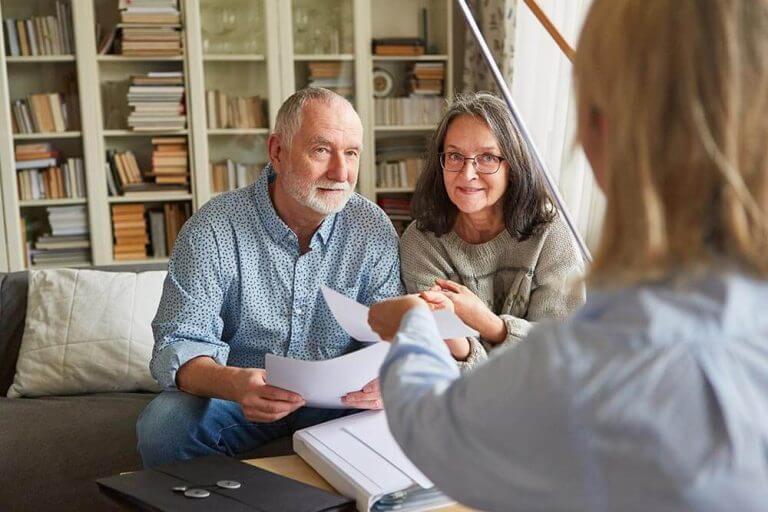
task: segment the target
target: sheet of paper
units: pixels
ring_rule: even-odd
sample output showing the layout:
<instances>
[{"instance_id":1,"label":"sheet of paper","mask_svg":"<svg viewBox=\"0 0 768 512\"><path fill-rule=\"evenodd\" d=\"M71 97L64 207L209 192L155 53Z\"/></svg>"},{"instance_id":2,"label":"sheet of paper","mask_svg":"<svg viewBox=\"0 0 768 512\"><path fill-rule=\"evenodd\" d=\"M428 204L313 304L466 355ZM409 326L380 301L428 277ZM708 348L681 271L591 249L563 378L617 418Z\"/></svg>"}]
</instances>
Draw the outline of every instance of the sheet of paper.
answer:
<instances>
[{"instance_id":1,"label":"sheet of paper","mask_svg":"<svg viewBox=\"0 0 768 512\"><path fill-rule=\"evenodd\" d=\"M380 336L371 329L368 323L368 314L369 308L325 286L321 286L321 291L331 311L339 324L352 338L362 342L372 342L383 341ZM443 339L458 338L469 336L477 336L478 332L465 325L453 312L442 310L433 313L440 334Z\"/></svg>"},{"instance_id":2,"label":"sheet of paper","mask_svg":"<svg viewBox=\"0 0 768 512\"><path fill-rule=\"evenodd\" d=\"M403 472L412 480L423 488L432 488L434 485L405 455L390 432L387 421L385 411L376 411L372 413L357 414L348 418L349 422L345 423L344 430L366 445L372 450Z\"/></svg>"},{"instance_id":3,"label":"sheet of paper","mask_svg":"<svg viewBox=\"0 0 768 512\"><path fill-rule=\"evenodd\" d=\"M337 358L320 361L297 360L271 354L266 355L267 384L301 394L308 406L324 408L349 408L341 402L341 397L352 391L359 391L366 384L377 377L379 370L390 347L389 343L376 343L356 351Z\"/></svg>"}]
</instances>

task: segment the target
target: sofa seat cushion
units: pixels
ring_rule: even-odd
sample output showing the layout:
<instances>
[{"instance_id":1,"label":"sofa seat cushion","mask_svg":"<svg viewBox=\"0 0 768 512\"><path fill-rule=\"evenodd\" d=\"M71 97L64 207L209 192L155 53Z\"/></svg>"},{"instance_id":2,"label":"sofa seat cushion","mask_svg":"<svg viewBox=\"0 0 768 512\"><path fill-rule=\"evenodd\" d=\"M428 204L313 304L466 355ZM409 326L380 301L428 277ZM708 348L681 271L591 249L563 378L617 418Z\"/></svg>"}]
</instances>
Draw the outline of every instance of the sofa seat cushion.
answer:
<instances>
[{"instance_id":1,"label":"sofa seat cushion","mask_svg":"<svg viewBox=\"0 0 768 512\"><path fill-rule=\"evenodd\" d=\"M140 413L156 394L150 393L110 393L95 395L17 399L0 398L0 502L10 510L93 510L87 505L100 498L94 479L140 468L141 462L136 447L136 422Z\"/></svg>"},{"instance_id":2,"label":"sofa seat cushion","mask_svg":"<svg viewBox=\"0 0 768 512\"><path fill-rule=\"evenodd\" d=\"M83 394L101 392L140 391L158 391L159 387L149 373L149 363L154 343L151 324L160 300L165 272L124 273L66 269L30 271L26 320L13 383L8 392L9 397Z\"/></svg>"}]
</instances>

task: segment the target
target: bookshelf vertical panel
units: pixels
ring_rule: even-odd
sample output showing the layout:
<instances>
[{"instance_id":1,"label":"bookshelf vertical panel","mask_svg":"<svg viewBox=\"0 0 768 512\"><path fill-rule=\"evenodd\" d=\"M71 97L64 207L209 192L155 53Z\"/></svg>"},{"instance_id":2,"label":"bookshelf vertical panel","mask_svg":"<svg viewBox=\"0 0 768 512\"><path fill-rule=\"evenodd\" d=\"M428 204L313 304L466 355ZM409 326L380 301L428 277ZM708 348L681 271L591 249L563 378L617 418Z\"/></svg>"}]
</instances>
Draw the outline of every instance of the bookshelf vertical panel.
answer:
<instances>
[{"instance_id":1,"label":"bookshelf vertical panel","mask_svg":"<svg viewBox=\"0 0 768 512\"><path fill-rule=\"evenodd\" d=\"M88 197L88 207L92 260L95 265L103 265L111 262L111 232L109 226L109 212L107 202L107 187L104 166L104 151L102 126L101 95L99 84L97 54L94 28L95 24L94 5L92 1L74 1L72 3L81 117L84 159Z\"/></svg>"},{"instance_id":2,"label":"bookshelf vertical panel","mask_svg":"<svg viewBox=\"0 0 768 512\"><path fill-rule=\"evenodd\" d=\"M7 265L10 271L22 270L25 266L17 189L15 165L13 158L14 148L10 106L10 95L5 43L6 39L5 26L2 26L3 36L0 41L0 167L2 203L5 222L5 235L7 243ZM4 5L0 4L0 18L2 18Z\"/></svg>"},{"instance_id":3,"label":"bookshelf vertical panel","mask_svg":"<svg viewBox=\"0 0 768 512\"><path fill-rule=\"evenodd\" d=\"M201 34L200 5L199 0L187 0L183 11L185 30L185 44L187 93L188 93L187 103L188 107L187 118L189 129L189 139L191 143L190 163L194 174L192 180L196 202L195 210L206 203L211 197L211 183L208 171L209 154L208 148L203 59L203 48Z\"/></svg>"}]
</instances>

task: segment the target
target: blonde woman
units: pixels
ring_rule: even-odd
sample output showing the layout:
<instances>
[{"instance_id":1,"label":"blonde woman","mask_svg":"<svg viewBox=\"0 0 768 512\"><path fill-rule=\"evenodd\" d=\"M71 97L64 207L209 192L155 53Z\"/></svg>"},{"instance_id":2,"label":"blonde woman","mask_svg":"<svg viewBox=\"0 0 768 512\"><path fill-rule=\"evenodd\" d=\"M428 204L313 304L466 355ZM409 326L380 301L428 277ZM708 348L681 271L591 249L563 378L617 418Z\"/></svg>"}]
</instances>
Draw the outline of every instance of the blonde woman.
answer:
<instances>
[{"instance_id":1,"label":"blonde woman","mask_svg":"<svg viewBox=\"0 0 768 512\"><path fill-rule=\"evenodd\" d=\"M754 0L595 0L586 19L574 66L580 119L578 135L608 201L603 237L589 275L593 288L585 306L564 322L540 323L526 338L462 378L425 305L416 295L374 305L369 316L374 330L395 341L380 375L391 430L413 462L442 490L462 502L482 510L610 511L768 511L768 230L768 1Z\"/></svg>"},{"instance_id":2,"label":"blonde woman","mask_svg":"<svg viewBox=\"0 0 768 512\"><path fill-rule=\"evenodd\" d=\"M413 199L414 221L401 238L400 250L403 281L409 293L426 292L421 296L435 307L452 307L465 323L478 331L480 337L448 340L448 348L462 369L470 369L487 358L487 351L498 345L515 343L524 337L536 321L565 317L584 302L584 286L571 284L583 276L583 263L566 225L556 211L506 105L498 98L486 92L457 96L446 110L434 134Z\"/></svg>"}]
</instances>

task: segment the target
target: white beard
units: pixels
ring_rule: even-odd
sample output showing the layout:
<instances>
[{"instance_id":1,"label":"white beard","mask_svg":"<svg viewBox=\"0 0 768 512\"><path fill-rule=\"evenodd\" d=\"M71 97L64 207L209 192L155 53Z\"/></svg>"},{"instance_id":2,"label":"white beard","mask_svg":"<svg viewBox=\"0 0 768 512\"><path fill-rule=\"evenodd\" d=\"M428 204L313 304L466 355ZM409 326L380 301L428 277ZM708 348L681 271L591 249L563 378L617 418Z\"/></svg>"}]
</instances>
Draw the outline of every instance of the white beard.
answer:
<instances>
[{"instance_id":1,"label":"white beard","mask_svg":"<svg viewBox=\"0 0 768 512\"><path fill-rule=\"evenodd\" d=\"M345 206L354 191L348 182L338 182L321 178L313 182L296 176L290 172L282 174L279 179L283 179L283 185L285 189L292 198L304 206L308 207L321 214L326 215L340 212ZM322 197L322 192L319 192L319 188L342 190L345 192L335 197Z\"/></svg>"}]
</instances>

